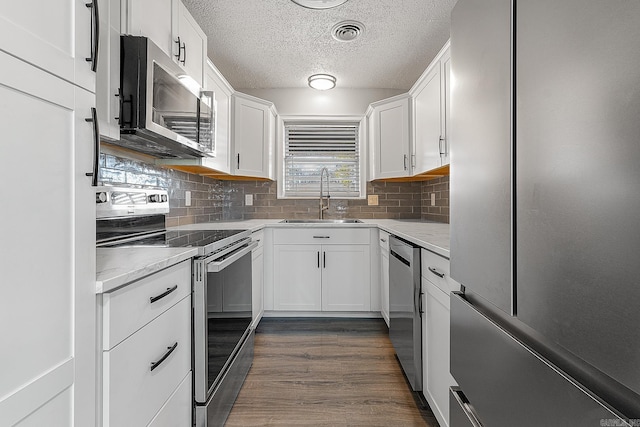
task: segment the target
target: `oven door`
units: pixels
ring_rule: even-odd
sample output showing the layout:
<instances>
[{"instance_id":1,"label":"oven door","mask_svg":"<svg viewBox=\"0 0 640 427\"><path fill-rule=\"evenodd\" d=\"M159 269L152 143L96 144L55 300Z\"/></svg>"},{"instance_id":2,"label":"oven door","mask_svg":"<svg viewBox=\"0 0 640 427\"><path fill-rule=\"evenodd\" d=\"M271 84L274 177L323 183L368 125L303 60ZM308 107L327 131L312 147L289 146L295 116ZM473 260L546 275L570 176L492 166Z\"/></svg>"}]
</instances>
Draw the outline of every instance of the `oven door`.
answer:
<instances>
[{"instance_id":1,"label":"oven door","mask_svg":"<svg viewBox=\"0 0 640 427\"><path fill-rule=\"evenodd\" d=\"M249 333L252 320L252 278L251 251L257 246L257 242L253 242L225 255L221 258L211 257L194 260L194 382L196 403L204 404L211 393L225 373L239 349Z\"/></svg>"}]
</instances>

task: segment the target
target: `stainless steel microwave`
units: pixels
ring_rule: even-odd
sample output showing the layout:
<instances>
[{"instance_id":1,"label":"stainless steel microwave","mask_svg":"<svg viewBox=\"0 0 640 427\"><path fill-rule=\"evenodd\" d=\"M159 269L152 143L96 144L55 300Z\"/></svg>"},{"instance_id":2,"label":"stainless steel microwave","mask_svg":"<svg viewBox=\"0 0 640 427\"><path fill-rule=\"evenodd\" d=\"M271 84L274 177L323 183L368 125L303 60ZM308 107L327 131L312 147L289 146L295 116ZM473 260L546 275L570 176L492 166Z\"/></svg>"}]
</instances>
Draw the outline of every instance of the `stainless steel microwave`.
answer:
<instances>
[{"instance_id":1,"label":"stainless steel microwave","mask_svg":"<svg viewBox=\"0 0 640 427\"><path fill-rule=\"evenodd\" d=\"M215 101L213 92L204 91L181 67L148 38L136 36L125 35L121 37L121 69L120 112L119 118L121 139L116 144L141 152L163 158L191 158L215 156L215 128L216 120Z\"/></svg>"}]
</instances>

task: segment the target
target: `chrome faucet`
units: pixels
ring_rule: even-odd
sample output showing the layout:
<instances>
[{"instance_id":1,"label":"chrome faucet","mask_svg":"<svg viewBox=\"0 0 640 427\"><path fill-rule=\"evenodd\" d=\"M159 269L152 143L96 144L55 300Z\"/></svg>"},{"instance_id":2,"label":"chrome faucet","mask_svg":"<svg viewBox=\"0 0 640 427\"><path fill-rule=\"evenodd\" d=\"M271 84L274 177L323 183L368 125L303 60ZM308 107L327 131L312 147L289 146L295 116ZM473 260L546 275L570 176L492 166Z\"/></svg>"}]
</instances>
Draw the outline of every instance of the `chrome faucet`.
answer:
<instances>
[{"instance_id":1,"label":"chrome faucet","mask_svg":"<svg viewBox=\"0 0 640 427\"><path fill-rule=\"evenodd\" d=\"M327 168L323 167L320 174L320 186L319 209L319 219L323 220L324 211L329 209L329 201L330 197L329 190L329 172ZM323 200L323 177L326 171L327 189L327 194L326 198L327 202L325 207Z\"/></svg>"}]
</instances>

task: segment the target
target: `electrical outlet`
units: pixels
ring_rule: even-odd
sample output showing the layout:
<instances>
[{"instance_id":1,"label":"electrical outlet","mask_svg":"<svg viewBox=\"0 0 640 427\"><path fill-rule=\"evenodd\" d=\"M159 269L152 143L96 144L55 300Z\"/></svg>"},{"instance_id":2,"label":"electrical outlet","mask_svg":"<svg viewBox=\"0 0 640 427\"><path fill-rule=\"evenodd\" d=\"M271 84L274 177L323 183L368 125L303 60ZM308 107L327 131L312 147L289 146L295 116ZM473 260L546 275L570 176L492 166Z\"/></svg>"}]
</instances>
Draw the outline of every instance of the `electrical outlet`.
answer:
<instances>
[{"instance_id":1,"label":"electrical outlet","mask_svg":"<svg viewBox=\"0 0 640 427\"><path fill-rule=\"evenodd\" d=\"M373 206L377 206L378 204L378 195L368 195L368 205Z\"/></svg>"},{"instance_id":2,"label":"electrical outlet","mask_svg":"<svg viewBox=\"0 0 640 427\"><path fill-rule=\"evenodd\" d=\"M435 206L436 202L436 195L435 193L431 193L431 206Z\"/></svg>"},{"instance_id":3,"label":"electrical outlet","mask_svg":"<svg viewBox=\"0 0 640 427\"><path fill-rule=\"evenodd\" d=\"M191 191L185 191L185 206L191 206Z\"/></svg>"},{"instance_id":4,"label":"electrical outlet","mask_svg":"<svg viewBox=\"0 0 640 427\"><path fill-rule=\"evenodd\" d=\"M245 205L248 206L252 206L253 204L253 195L251 194L246 194L245 197Z\"/></svg>"}]
</instances>

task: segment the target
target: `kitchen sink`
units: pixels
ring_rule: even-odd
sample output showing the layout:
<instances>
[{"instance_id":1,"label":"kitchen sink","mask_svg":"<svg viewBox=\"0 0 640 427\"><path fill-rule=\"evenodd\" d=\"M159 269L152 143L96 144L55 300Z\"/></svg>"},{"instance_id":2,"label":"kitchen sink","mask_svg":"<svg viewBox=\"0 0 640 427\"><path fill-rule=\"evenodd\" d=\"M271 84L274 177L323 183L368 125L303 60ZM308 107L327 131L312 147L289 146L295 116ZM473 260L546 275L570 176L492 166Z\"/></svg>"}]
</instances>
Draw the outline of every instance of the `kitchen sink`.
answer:
<instances>
[{"instance_id":1,"label":"kitchen sink","mask_svg":"<svg viewBox=\"0 0 640 427\"><path fill-rule=\"evenodd\" d=\"M364 223L358 219L287 219L280 221L280 223L301 224L326 223L329 224L345 224Z\"/></svg>"}]
</instances>

